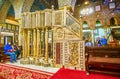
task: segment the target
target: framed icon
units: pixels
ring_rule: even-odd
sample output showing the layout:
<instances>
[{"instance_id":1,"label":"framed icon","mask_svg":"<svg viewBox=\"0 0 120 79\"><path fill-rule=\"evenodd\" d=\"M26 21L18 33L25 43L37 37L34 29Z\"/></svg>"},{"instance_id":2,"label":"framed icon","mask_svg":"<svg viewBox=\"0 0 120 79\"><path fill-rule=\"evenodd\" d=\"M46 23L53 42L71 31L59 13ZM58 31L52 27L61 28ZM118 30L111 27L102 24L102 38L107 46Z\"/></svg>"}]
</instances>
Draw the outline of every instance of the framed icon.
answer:
<instances>
[{"instance_id":1,"label":"framed icon","mask_svg":"<svg viewBox=\"0 0 120 79\"><path fill-rule=\"evenodd\" d=\"M116 7L115 2L110 2L109 5L109 9L114 9Z\"/></svg>"},{"instance_id":2,"label":"framed icon","mask_svg":"<svg viewBox=\"0 0 120 79\"><path fill-rule=\"evenodd\" d=\"M100 5L96 5L95 7L95 11L100 11L101 10L101 6Z\"/></svg>"}]
</instances>

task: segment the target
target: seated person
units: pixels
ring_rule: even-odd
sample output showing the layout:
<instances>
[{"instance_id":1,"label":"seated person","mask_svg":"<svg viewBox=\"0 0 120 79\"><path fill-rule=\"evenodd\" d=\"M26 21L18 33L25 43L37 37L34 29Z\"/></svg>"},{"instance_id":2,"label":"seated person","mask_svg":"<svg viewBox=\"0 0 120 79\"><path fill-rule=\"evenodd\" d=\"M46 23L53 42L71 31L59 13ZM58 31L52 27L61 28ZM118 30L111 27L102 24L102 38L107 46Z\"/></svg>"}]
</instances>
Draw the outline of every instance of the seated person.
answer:
<instances>
[{"instance_id":1,"label":"seated person","mask_svg":"<svg viewBox=\"0 0 120 79\"><path fill-rule=\"evenodd\" d=\"M102 39L101 37L101 40L102 46L106 46L107 44L107 40L104 35Z\"/></svg>"},{"instance_id":2,"label":"seated person","mask_svg":"<svg viewBox=\"0 0 120 79\"><path fill-rule=\"evenodd\" d=\"M93 43L87 40L85 42L85 46L93 46Z\"/></svg>"},{"instance_id":3,"label":"seated person","mask_svg":"<svg viewBox=\"0 0 120 79\"><path fill-rule=\"evenodd\" d=\"M4 48L5 54L10 56L10 61L12 64L14 60L16 63L17 60L16 55L13 48L12 47L10 41L8 44L4 46Z\"/></svg>"},{"instance_id":4,"label":"seated person","mask_svg":"<svg viewBox=\"0 0 120 79\"><path fill-rule=\"evenodd\" d=\"M16 55L17 55L17 59L18 58L21 52L21 48L15 44L13 45Z\"/></svg>"},{"instance_id":5,"label":"seated person","mask_svg":"<svg viewBox=\"0 0 120 79\"><path fill-rule=\"evenodd\" d=\"M98 47L103 45L102 44L100 37L98 37L97 40L97 45Z\"/></svg>"}]
</instances>

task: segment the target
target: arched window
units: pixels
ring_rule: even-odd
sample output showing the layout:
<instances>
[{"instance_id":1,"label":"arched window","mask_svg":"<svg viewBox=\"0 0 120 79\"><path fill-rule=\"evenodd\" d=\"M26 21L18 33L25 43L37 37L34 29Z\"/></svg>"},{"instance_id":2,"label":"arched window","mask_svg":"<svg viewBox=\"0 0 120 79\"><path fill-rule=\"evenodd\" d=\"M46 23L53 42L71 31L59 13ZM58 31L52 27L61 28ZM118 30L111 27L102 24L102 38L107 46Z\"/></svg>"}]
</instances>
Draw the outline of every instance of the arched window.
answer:
<instances>
[{"instance_id":1,"label":"arched window","mask_svg":"<svg viewBox=\"0 0 120 79\"><path fill-rule=\"evenodd\" d=\"M84 21L83 24L83 28L89 27L88 26L88 25L86 21Z\"/></svg>"},{"instance_id":2,"label":"arched window","mask_svg":"<svg viewBox=\"0 0 120 79\"><path fill-rule=\"evenodd\" d=\"M15 12L13 6L11 5L9 9L7 14L7 18L12 19L16 18L15 17Z\"/></svg>"},{"instance_id":3,"label":"arched window","mask_svg":"<svg viewBox=\"0 0 120 79\"><path fill-rule=\"evenodd\" d=\"M99 20L96 21L96 26L101 26L101 24Z\"/></svg>"},{"instance_id":4,"label":"arched window","mask_svg":"<svg viewBox=\"0 0 120 79\"><path fill-rule=\"evenodd\" d=\"M113 16L110 20L110 25L115 25L115 20Z\"/></svg>"}]
</instances>

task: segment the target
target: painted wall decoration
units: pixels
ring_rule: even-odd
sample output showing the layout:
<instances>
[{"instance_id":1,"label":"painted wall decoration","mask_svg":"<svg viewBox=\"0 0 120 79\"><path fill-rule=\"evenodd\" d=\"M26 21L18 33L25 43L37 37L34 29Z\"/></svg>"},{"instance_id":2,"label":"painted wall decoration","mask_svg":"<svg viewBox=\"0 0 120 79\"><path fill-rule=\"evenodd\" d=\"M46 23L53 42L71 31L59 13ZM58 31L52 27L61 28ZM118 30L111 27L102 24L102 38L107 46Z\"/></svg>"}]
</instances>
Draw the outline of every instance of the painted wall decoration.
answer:
<instances>
[{"instance_id":1,"label":"painted wall decoration","mask_svg":"<svg viewBox=\"0 0 120 79\"><path fill-rule=\"evenodd\" d=\"M65 5L70 5L71 1L72 0L60 0L58 4L59 4L59 8L64 6Z\"/></svg>"},{"instance_id":2,"label":"painted wall decoration","mask_svg":"<svg viewBox=\"0 0 120 79\"><path fill-rule=\"evenodd\" d=\"M33 12L37 10L43 10L47 8L51 9L51 6L54 5L54 8L57 9L58 9L58 0L34 0L32 7L31 5L31 10L29 11Z\"/></svg>"}]
</instances>

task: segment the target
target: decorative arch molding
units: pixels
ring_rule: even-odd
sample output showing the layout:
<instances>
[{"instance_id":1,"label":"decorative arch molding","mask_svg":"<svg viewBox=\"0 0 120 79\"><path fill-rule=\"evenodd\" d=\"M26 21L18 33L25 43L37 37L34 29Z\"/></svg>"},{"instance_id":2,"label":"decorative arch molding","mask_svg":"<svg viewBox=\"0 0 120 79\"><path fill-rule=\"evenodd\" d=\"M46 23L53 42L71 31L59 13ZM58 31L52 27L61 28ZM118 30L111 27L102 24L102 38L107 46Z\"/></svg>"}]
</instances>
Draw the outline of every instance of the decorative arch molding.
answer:
<instances>
[{"instance_id":1,"label":"decorative arch molding","mask_svg":"<svg viewBox=\"0 0 120 79\"><path fill-rule=\"evenodd\" d=\"M6 0L0 11L0 23L5 23L5 20L9 9L11 5L10 1L8 0Z\"/></svg>"},{"instance_id":2,"label":"decorative arch molding","mask_svg":"<svg viewBox=\"0 0 120 79\"><path fill-rule=\"evenodd\" d=\"M119 25L120 23L120 15L112 15L112 14L108 16L109 18L107 20L107 25L111 25L110 22L111 18L114 18L115 24L115 25Z\"/></svg>"},{"instance_id":3,"label":"decorative arch molding","mask_svg":"<svg viewBox=\"0 0 120 79\"><path fill-rule=\"evenodd\" d=\"M116 17L111 17L109 21L110 21L110 25L117 25L118 24L117 19Z\"/></svg>"},{"instance_id":4,"label":"decorative arch molding","mask_svg":"<svg viewBox=\"0 0 120 79\"><path fill-rule=\"evenodd\" d=\"M22 12L30 12L31 7L34 1L35 0L24 0L24 3L22 8Z\"/></svg>"},{"instance_id":5,"label":"decorative arch molding","mask_svg":"<svg viewBox=\"0 0 120 79\"><path fill-rule=\"evenodd\" d=\"M22 11L22 7L23 7L24 0L9 0L13 6L15 13L15 19L19 19L21 15ZM30 0L28 0L28 1L29 1Z\"/></svg>"},{"instance_id":6,"label":"decorative arch molding","mask_svg":"<svg viewBox=\"0 0 120 79\"><path fill-rule=\"evenodd\" d=\"M82 26L83 24L83 28L89 27L88 24L88 22L87 21L83 21Z\"/></svg>"}]
</instances>

